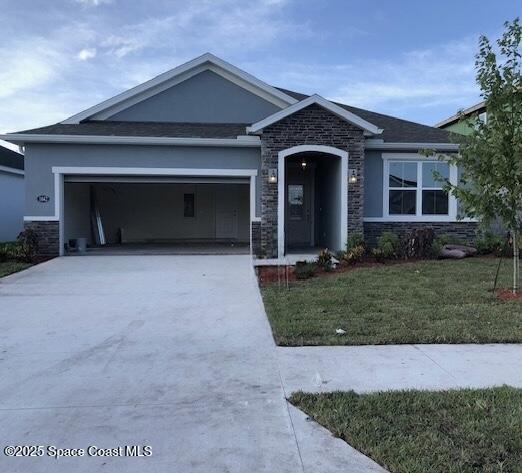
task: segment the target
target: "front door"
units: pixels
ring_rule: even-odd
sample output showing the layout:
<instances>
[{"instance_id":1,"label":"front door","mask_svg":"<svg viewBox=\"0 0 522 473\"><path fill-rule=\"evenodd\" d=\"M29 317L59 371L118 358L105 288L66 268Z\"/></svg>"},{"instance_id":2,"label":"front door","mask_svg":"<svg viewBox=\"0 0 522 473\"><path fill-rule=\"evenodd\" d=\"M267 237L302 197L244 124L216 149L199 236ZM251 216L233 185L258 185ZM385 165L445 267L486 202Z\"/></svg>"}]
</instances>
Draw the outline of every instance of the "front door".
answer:
<instances>
[{"instance_id":1,"label":"front door","mask_svg":"<svg viewBox=\"0 0 522 473\"><path fill-rule=\"evenodd\" d=\"M286 187L285 230L286 247L291 248L308 247L312 246L312 201L311 190L312 188L309 176L300 173L293 176L289 172Z\"/></svg>"},{"instance_id":2,"label":"front door","mask_svg":"<svg viewBox=\"0 0 522 473\"><path fill-rule=\"evenodd\" d=\"M223 188L216 196L216 239L235 240L238 238L238 196L235 188Z\"/></svg>"}]
</instances>

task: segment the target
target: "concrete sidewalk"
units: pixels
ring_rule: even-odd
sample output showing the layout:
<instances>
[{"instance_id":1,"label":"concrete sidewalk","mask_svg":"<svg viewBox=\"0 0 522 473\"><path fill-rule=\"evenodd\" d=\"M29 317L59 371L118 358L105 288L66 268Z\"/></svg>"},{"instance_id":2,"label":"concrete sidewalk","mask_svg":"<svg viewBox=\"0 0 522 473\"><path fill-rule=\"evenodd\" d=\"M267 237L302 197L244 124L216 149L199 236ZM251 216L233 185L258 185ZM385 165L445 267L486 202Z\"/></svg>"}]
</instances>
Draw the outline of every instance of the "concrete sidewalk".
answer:
<instances>
[{"instance_id":1,"label":"concrete sidewalk","mask_svg":"<svg viewBox=\"0 0 522 473\"><path fill-rule=\"evenodd\" d=\"M353 390L359 393L386 390L414 389L439 390L457 388L481 388L506 384L516 387L522 387L522 344L499 344L479 345L467 344L465 345L402 345L380 346L277 347L278 360L283 382L286 392L290 393L300 390L308 392L325 392L339 390Z\"/></svg>"}]
</instances>

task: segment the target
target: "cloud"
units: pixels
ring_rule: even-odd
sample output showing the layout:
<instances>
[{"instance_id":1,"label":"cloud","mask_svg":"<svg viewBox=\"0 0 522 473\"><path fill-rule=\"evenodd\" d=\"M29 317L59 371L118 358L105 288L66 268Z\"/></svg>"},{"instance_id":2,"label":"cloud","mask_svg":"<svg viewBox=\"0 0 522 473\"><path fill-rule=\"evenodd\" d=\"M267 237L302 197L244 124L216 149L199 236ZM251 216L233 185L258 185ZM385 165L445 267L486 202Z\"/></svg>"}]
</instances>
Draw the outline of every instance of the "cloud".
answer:
<instances>
[{"instance_id":1,"label":"cloud","mask_svg":"<svg viewBox=\"0 0 522 473\"><path fill-rule=\"evenodd\" d=\"M19 41L15 42L10 48L0 48L0 64L2 64L0 71L0 98L4 99L25 90L29 90L51 81L56 75L57 71L55 65L60 60L52 46L46 40L40 39L31 43Z\"/></svg>"},{"instance_id":2,"label":"cloud","mask_svg":"<svg viewBox=\"0 0 522 473\"><path fill-rule=\"evenodd\" d=\"M422 114L422 109L453 108L457 109L471 104L479 100L479 91L475 81L474 58L476 44L472 37L463 40L425 50L416 50L403 54L398 60L378 62L370 61L351 68L350 73L337 89L332 91L333 99L358 106L380 109L399 113L416 109Z\"/></svg>"},{"instance_id":3,"label":"cloud","mask_svg":"<svg viewBox=\"0 0 522 473\"><path fill-rule=\"evenodd\" d=\"M239 0L221 0L129 2L129 7L116 16L104 8L90 8L79 17L77 4L93 7L112 2L106 0L77 0L69 3L70 9L51 8L31 18L31 28L26 27L27 19L17 25L15 14L5 26L6 30L0 47L0 132L34 127L56 122L197 56L207 51L217 54L269 83L307 93L319 93L327 98L387 113L401 115L428 122L427 116L444 116L442 109L456 110L473 102L478 97L473 76L474 40L469 39L424 50L414 50L378 60L368 58L333 61L335 51L322 57L323 63L318 64L316 59L299 62L292 57L307 57L293 52L296 46L302 51L322 38L323 44L329 44L330 39L324 40L325 31L335 39L334 32L298 21L289 8L300 4L295 0L258 0L254 2ZM365 34L348 23L342 34Z\"/></svg>"},{"instance_id":4,"label":"cloud","mask_svg":"<svg viewBox=\"0 0 522 473\"><path fill-rule=\"evenodd\" d=\"M108 4L112 3L112 0L75 0L75 2L90 7L96 7L104 4Z\"/></svg>"},{"instance_id":5,"label":"cloud","mask_svg":"<svg viewBox=\"0 0 522 473\"><path fill-rule=\"evenodd\" d=\"M198 54L212 46L220 49L221 53L225 52L255 49L291 34L299 37L307 31L287 19L279 18L280 11L287 5L288 0L263 0L253 3L248 3L236 0L204 0L196 2L181 3L178 9L170 9L171 15L148 18L141 22L125 25L120 30L109 35L101 44L106 52L120 58L146 50L167 54Z\"/></svg>"},{"instance_id":6,"label":"cloud","mask_svg":"<svg viewBox=\"0 0 522 473\"><path fill-rule=\"evenodd\" d=\"M151 13L145 16L137 13L145 4L135 4L117 18L102 9L74 18L74 9L50 8L31 18L32 29L23 30L26 22L16 24L16 16L7 25L0 51L0 132L13 131L54 123L182 63L208 50L242 64L236 57L251 54L290 36L299 38L299 27L282 14L290 0L260 0L248 4L240 0L200 0L192 2L158 2L148 8ZM86 7L94 7L112 2L105 0L74 0Z\"/></svg>"},{"instance_id":7,"label":"cloud","mask_svg":"<svg viewBox=\"0 0 522 473\"><path fill-rule=\"evenodd\" d=\"M95 57L96 57L97 51L95 48L85 48L80 51L77 56L79 60L84 61L86 61Z\"/></svg>"},{"instance_id":8,"label":"cloud","mask_svg":"<svg viewBox=\"0 0 522 473\"><path fill-rule=\"evenodd\" d=\"M251 64L252 69L257 69L274 83L283 87L306 93L318 93L332 100L359 107L430 123L437 121L426 117L448 115L463 107L473 104L480 99L478 87L475 82L474 57L477 47L475 38L465 38L459 41L438 45L428 49L408 51L392 59L360 59L352 62L317 65L310 64L269 62L264 64Z\"/></svg>"}]
</instances>

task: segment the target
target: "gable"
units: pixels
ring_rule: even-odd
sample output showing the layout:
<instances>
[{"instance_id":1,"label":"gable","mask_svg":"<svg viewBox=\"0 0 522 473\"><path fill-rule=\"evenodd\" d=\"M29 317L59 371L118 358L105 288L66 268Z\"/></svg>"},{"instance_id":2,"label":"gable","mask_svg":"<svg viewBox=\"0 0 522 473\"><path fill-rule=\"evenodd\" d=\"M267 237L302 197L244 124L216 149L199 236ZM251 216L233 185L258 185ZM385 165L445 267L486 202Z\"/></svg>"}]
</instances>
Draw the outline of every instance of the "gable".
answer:
<instances>
[{"instance_id":1,"label":"gable","mask_svg":"<svg viewBox=\"0 0 522 473\"><path fill-rule=\"evenodd\" d=\"M342 108L338 105L329 101L318 95L312 95L281 110L247 127L247 132L252 133L259 133L265 128L270 126L300 112L304 109L313 106L318 107L346 122L362 130L368 136L381 134L384 131L371 123L363 119L359 116L349 111Z\"/></svg>"},{"instance_id":2,"label":"gable","mask_svg":"<svg viewBox=\"0 0 522 473\"><path fill-rule=\"evenodd\" d=\"M254 94L209 70L205 70L190 78L109 117L108 120L119 121L135 121L207 123L253 123L281 109L275 105Z\"/></svg>"}]
</instances>

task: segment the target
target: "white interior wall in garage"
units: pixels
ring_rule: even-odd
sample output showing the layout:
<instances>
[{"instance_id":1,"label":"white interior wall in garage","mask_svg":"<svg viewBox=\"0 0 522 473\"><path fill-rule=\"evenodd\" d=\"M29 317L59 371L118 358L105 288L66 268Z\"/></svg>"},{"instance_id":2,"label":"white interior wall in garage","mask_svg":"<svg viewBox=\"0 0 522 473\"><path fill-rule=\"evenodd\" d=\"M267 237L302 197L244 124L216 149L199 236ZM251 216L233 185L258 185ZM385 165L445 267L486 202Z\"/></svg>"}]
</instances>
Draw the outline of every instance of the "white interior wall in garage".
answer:
<instances>
[{"instance_id":1,"label":"white interior wall in garage","mask_svg":"<svg viewBox=\"0 0 522 473\"><path fill-rule=\"evenodd\" d=\"M238 226L238 241L249 242L249 197L249 186L245 184L204 184L122 183L108 183L65 183L65 240L82 236L90 239L89 200L89 186L93 186L98 202L107 242L114 243L119 240L119 229L122 228L124 241L131 242L181 240L212 240L216 238L216 203L225 203L230 208L236 209ZM195 217L184 217L184 193L195 193Z\"/></svg>"}]
</instances>

